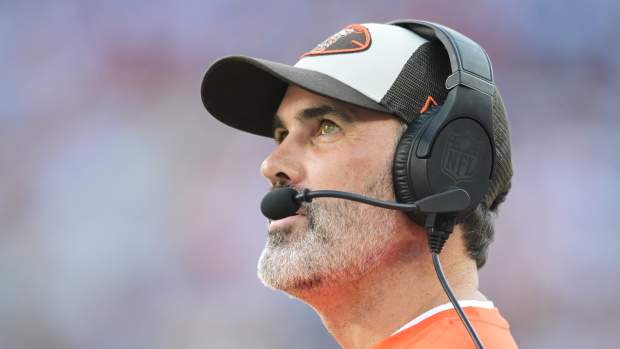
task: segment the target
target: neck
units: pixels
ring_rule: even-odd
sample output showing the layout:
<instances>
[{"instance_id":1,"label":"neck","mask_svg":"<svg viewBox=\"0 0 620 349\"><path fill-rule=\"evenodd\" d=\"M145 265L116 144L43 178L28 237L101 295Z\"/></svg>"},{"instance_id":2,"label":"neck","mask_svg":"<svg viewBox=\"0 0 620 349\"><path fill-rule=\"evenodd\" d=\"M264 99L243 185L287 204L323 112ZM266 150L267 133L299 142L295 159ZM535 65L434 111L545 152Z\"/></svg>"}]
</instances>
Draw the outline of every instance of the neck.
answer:
<instances>
[{"instance_id":1,"label":"neck","mask_svg":"<svg viewBox=\"0 0 620 349\"><path fill-rule=\"evenodd\" d=\"M396 247L397 251L378 268L360 279L349 283L327 286L321 288L291 293L313 307L321 318L325 326L343 349L367 349L396 331L402 326L424 312L436 306L449 302L436 276L424 237L422 243L409 242ZM463 255L464 247L459 236L453 236L447 243L441 256L443 269L457 299L487 300L478 290L478 278L475 262Z\"/></svg>"}]
</instances>

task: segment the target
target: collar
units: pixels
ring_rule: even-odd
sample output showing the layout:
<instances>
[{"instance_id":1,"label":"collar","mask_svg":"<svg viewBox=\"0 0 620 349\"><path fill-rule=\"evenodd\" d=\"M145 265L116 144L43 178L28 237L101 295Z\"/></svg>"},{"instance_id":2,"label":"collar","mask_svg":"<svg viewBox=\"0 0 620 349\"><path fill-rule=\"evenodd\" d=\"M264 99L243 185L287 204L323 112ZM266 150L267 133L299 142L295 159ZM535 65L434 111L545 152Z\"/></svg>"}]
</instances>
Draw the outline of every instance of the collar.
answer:
<instances>
[{"instance_id":1,"label":"collar","mask_svg":"<svg viewBox=\"0 0 620 349\"><path fill-rule=\"evenodd\" d=\"M449 309L453 309L453 305L451 303L447 303L435 307L429 310L418 316L403 326L391 335L392 336L411 327L412 327L429 318L436 314ZM462 300L458 302L462 308L471 307L475 307L489 309L493 309L494 305L492 301L466 300Z\"/></svg>"}]
</instances>

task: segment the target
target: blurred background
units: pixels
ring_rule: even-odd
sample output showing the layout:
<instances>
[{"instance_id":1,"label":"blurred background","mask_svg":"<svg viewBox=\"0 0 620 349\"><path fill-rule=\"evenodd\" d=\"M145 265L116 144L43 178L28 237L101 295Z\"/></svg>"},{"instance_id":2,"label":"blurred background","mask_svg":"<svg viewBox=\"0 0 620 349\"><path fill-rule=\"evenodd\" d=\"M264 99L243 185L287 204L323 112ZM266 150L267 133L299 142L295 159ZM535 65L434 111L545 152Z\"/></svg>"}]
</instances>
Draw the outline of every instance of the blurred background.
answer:
<instances>
[{"instance_id":1,"label":"blurred background","mask_svg":"<svg viewBox=\"0 0 620 349\"><path fill-rule=\"evenodd\" d=\"M620 197L620 122L614 102L620 97L620 1L548 1L528 0L360 2L296 1L4 1L0 1L0 334L1 349L244 348L337 348L314 312L306 305L263 287L256 277L256 263L266 237L266 222L257 207L268 186L257 170L262 160L273 148L273 141L231 130L210 117L200 104L199 87L205 70L217 57L233 54L245 54L292 64L303 53L348 24L414 18L440 22L473 37L489 51L511 122L515 173L513 189L497 221L497 236L487 265L481 271L482 288L509 321L520 348L617 348L619 338L620 244L616 199Z\"/></svg>"}]
</instances>

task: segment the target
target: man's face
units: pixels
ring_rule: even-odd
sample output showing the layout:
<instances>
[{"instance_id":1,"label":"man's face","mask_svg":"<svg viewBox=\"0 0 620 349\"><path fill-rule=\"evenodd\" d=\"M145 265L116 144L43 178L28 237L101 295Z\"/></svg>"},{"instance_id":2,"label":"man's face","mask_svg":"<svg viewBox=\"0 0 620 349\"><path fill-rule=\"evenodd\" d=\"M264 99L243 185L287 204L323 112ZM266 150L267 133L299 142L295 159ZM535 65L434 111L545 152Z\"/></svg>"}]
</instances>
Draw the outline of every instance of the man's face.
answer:
<instances>
[{"instance_id":1,"label":"man's face","mask_svg":"<svg viewBox=\"0 0 620 349\"><path fill-rule=\"evenodd\" d=\"M394 200L391 170L395 146L401 132L400 122L393 116L369 111L311 93L298 87L290 86L282 101L276 115L274 134L278 146L263 162L260 170L273 186L289 186L314 190L329 189L353 192L387 200ZM294 292L358 279L374 269L393 253L398 245L397 224L405 216L401 213L340 199L322 198L302 206L297 215L270 222L268 240L259 261L258 275L265 285L273 288Z\"/></svg>"}]
</instances>

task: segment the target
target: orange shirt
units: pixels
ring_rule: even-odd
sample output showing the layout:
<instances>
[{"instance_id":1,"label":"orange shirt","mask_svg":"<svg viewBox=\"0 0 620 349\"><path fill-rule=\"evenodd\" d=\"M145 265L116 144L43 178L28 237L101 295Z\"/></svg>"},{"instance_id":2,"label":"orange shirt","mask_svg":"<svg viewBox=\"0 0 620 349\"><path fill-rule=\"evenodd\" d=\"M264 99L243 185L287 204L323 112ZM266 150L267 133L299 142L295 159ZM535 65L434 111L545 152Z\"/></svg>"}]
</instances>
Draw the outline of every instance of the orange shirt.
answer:
<instances>
[{"instance_id":1,"label":"orange shirt","mask_svg":"<svg viewBox=\"0 0 620 349\"><path fill-rule=\"evenodd\" d=\"M451 304L446 304L435 308L418 317L391 336L376 345L372 349L419 349L423 348L448 349L469 349L475 347L466 329ZM475 303L477 301L463 301L459 302L479 337L485 349L514 349L518 348L510 332L508 324L491 302L479 302L489 306L468 306L467 302Z\"/></svg>"}]
</instances>

